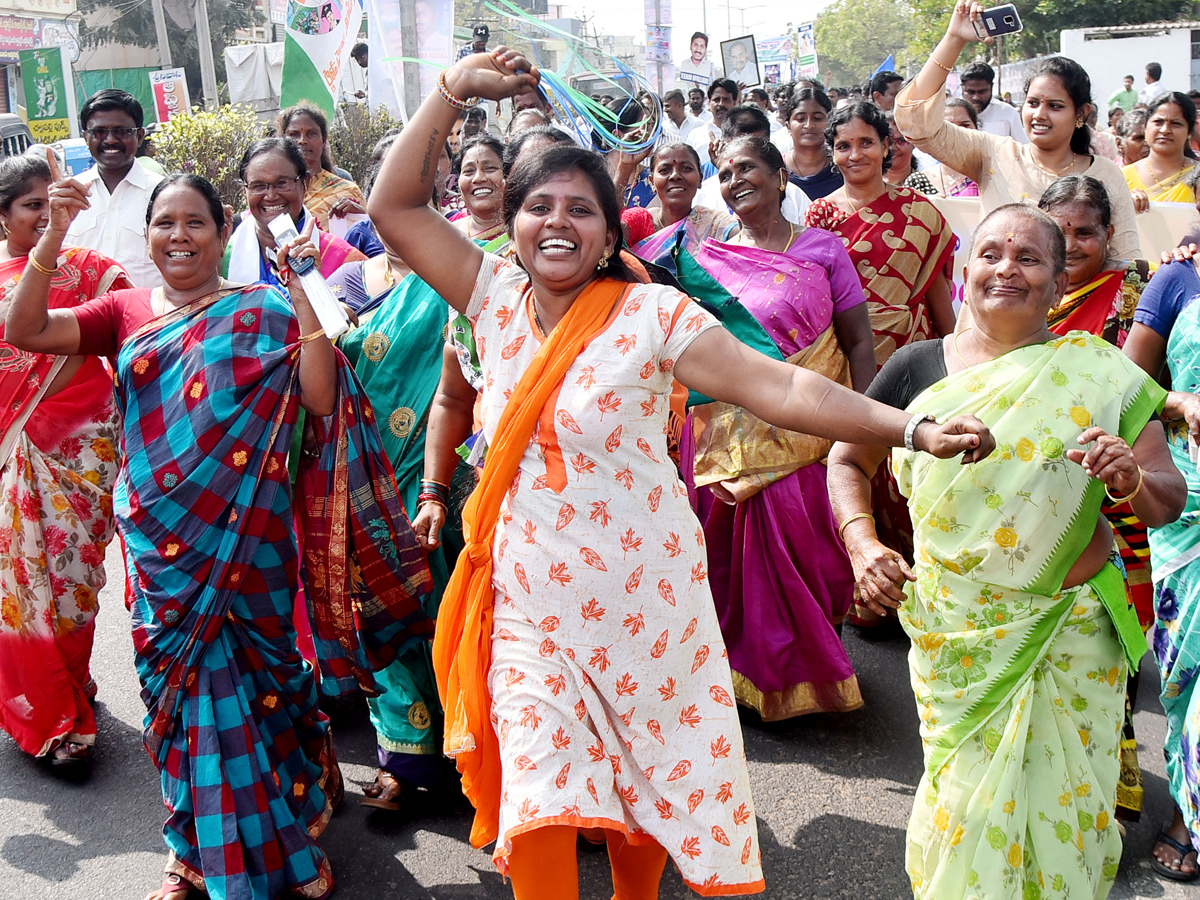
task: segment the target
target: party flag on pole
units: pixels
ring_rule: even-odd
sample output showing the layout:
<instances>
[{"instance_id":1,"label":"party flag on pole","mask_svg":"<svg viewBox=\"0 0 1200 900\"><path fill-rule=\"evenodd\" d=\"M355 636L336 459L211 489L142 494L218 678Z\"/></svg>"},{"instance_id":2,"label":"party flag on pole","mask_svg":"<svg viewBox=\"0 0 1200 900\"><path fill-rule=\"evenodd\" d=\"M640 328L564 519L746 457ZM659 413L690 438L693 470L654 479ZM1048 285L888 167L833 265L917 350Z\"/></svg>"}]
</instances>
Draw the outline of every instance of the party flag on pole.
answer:
<instances>
[{"instance_id":1,"label":"party flag on pole","mask_svg":"<svg viewBox=\"0 0 1200 900\"><path fill-rule=\"evenodd\" d=\"M882 64L877 68L873 74L873 76L885 71L895 71L895 66L894 59L892 54L889 54Z\"/></svg>"},{"instance_id":2,"label":"party flag on pole","mask_svg":"<svg viewBox=\"0 0 1200 900\"><path fill-rule=\"evenodd\" d=\"M333 118L343 70L349 61L349 54L361 26L363 15L362 0L288 0L285 26L286 30L281 83L281 106L286 108L302 101L312 103Z\"/></svg>"}]
</instances>

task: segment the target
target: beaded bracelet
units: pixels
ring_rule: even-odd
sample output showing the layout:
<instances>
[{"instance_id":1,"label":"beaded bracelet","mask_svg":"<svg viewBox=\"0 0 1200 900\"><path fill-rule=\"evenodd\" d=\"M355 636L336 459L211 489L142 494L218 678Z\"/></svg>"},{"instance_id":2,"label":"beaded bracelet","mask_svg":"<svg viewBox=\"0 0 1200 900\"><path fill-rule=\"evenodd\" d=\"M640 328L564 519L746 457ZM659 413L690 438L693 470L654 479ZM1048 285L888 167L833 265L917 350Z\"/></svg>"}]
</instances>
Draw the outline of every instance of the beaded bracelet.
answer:
<instances>
[{"instance_id":1,"label":"beaded bracelet","mask_svg":"<svg viewBox=\"0 0 1200 900\"><path fill-rule=\"evenodd\" d=\"M462 100L451 93L446 84L446 70L443 70L437 81L437 88L442 99L447 103L456 109L463 110L476 106L479 102L479 98L471 98L467 100Z\"/></svg>"},{"instance_id":2,"label":"beaded bracelet","mask_svg":"<svg viewBox=\"0 0 1200 900\"><path fill-rule=\"evenodd\" d=\"M31 252L27 258L28 264L32 266L35 270L44 275L48 276L52 276L58 271L58 266L51 268L46 267L37 260Z\"/></svg>"},{"instance_id":3,"label":"beaded bracelet","mask_svg":"<svg viewBox=\"0 0 1200 900\"><path fill-rule=\"evenodd\" d=\"M942 63L935 57L931 55L930 60L932 62L938 67L949 73L953 71L953 68L945 65Z\"/></svg>"}]
</instances>

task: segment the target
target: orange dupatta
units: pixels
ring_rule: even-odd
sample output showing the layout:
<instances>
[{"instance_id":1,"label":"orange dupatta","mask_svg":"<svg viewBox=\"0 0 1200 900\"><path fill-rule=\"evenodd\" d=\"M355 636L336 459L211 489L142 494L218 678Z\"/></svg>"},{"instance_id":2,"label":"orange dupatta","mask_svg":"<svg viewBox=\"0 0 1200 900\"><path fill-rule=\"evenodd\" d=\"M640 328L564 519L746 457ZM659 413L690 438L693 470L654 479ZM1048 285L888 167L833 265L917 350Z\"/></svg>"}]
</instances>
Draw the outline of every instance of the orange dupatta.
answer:
<instances>
[{"instance_id":1,"label":"orange dupatta","mask_svg":"<svg viewBox=\"0 0 1200 900\"><path fill-rule=\"evenodd\" d=\"M469 841L479 848L497 838L501 787L499 744L491 722L491 700L488 688L494 595L492 546L502 503L512 484L535 427L548 401L555 397L569 367L594 336L605 327L611 311L631 285L610 279L594 281L582 292L534 356L506 403L487 455L484 471L463 512L464 548L441 601L433 649L433 661L442 705L445 712L444 753L454 757L462 779L463 792L477 809Z\"/></svg>"}]
</instances>

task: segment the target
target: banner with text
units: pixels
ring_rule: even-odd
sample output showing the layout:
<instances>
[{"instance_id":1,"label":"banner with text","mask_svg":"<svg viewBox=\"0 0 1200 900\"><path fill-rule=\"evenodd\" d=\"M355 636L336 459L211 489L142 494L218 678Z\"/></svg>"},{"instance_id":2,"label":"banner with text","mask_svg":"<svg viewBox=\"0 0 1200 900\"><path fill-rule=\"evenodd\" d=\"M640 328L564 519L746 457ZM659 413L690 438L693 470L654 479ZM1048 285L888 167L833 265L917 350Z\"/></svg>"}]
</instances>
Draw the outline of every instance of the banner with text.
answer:
<instances>
[{"instance_id":1,"label":"banner with text","mask_svg":"<svg viewBox=\"0 0 1200 900\"><path fill-rule=\"evenodd\" d=\"M35 141L41 143L50 143L69 138L72 132L73 104L67 88L68 78L66 70L67 62L60 47L31 50L22 50L19 55L29 128Z\"/></svg>"},{"instance_id":2,"label":"banner with text","mask_svg":"<svg viewBox=\"0 0 1200 900\"><path fill-rule=\"evenodd\" d=\"M793 80L792 72L793 54L793 38L789 36L759 39L756 45L758 61L764 84L773 85Z\"/></svg>"},{"instance_id":3,"label":"banner with text","mask_svg":"<svg viewBox=\"0 0 1200 900\"><path fill-rule=\"evenodd\" d=\"M185 72L183 67L149 72L149 79L154 99L157 122L164 123L177 114L188 114L191 107Z\"/></svg>"},{"instance_id":4,"label":"banner with text","mask_svg":"<svg viewBox=\"0 0 1200 900\"><path fill-rule=\"evenodd\" d=\"M334 115L343 69L348 64L350 51L356 40L363 18L362 0L288 0L281 91L281 106L285 108L303 101L311 103L323 110L331 120Z\"/></svg>"},{"instance_id":5,"label":"banner with text","mask_svg":"<svg viewBox=\"0 0 1200 900\"><path fill-rule=\"evenodd\" d=\"M804 23L797 28L796 43L797 77L817 79L819 75L819 71L814 28L814 23Z\"/></svg>"}]
</instances>

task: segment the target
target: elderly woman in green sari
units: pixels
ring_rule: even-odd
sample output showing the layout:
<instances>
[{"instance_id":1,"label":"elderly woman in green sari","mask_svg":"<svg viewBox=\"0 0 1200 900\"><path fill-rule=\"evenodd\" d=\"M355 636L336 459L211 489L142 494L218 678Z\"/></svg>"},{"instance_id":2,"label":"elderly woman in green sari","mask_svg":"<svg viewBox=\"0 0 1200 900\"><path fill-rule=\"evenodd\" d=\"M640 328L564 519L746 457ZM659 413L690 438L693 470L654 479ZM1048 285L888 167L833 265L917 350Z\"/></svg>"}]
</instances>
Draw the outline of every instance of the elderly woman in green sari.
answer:
<instances>
[{"instance_id":1,"label":"elderly woman in green sari","mask_svg":"<svg viewBox=\"0 0 1200 900\"><path fill-rule=\"evenodd\" d=\"M911 639L910 672L920 718L925 767L908 827L907 866L916 898L1103 898L1108 894L1122 851L1114 814L1126 672L1146 652L1145 640L1123 588L1111 528L1099 512L1104 495L1128 501L1146 524L1160 527L1180 516L1185 490L1156 415L1166 393L1111 345L1082 331L1056 337L1046 327L1046 315L1067 289L1065 240L1052 219L1029 207L1010 205L990 213L977 229L967 267L966 301L972 313L970 326L940 341L917 342L899 350L884 366L867 394L885 402L938 418L974 413L994 431L998 447L990 457L967 466L927 463L904 451L894 451L892 466L914 522L916 559L911 570L900 555L878 543L870 513L869 479L885 455L864 447L836 444L829 458L830 495L864 601L877 611L894 607Z\"/></svg>"}]
</instances>

